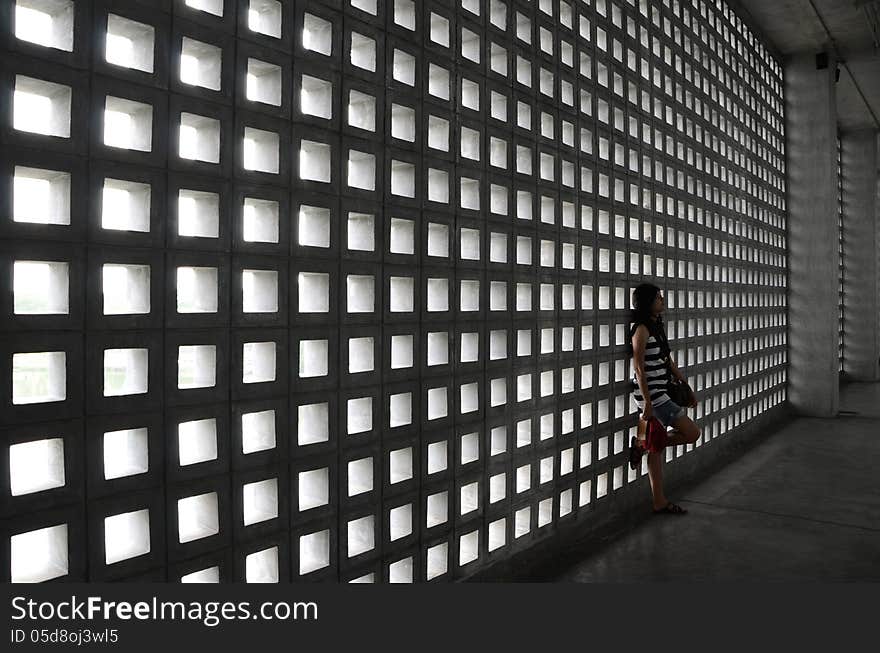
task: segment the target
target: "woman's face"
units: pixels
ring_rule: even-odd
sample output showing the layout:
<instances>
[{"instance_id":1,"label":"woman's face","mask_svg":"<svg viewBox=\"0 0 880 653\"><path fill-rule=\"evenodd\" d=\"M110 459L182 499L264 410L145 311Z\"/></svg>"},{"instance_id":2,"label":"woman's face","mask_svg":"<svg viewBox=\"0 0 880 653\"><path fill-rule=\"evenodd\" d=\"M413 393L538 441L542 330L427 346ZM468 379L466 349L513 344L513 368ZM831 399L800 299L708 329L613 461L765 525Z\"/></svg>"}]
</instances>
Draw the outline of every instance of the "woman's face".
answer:
<instances>
[{"instance_id":1,"label":"woman's face","mask_svg":"<svg viewBox=\"0 0 880 653\"><path fill-rule=\"evenodd\" d=\"M653 314L657 315L663 312L665 308L665 301L662 293L658 293L655 299L651 309Z\"/></svg>"}]
</instances>

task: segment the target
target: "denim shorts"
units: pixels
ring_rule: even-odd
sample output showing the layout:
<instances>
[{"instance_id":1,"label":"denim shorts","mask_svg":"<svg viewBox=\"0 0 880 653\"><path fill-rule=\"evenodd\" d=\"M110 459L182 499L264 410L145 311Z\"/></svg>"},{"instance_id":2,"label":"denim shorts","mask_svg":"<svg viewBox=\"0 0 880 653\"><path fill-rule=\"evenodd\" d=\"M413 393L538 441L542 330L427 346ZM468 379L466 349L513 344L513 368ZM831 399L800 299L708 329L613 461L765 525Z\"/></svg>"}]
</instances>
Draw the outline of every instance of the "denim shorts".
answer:
<instances>
[{"instance_id":1,"label":"denim shorts","mask_svg":"<svg viewBox=\"0 0 880 653\"><path fill-rule=\"evenodd\" d=\"M657 418L666 427L672 426L674 422L677 418L686 414L686 410L670 399L662 404L652 407L653 416Z\"/></svg>"}]
</instances>

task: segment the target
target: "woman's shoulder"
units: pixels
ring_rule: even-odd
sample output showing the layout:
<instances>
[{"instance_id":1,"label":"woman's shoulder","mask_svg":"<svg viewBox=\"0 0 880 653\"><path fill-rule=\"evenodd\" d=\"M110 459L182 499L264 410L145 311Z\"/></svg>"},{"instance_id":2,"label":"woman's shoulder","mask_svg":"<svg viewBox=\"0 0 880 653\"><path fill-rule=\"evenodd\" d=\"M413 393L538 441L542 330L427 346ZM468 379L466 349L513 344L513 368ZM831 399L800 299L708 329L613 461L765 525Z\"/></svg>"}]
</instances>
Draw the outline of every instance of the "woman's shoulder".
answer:
<instances>
[{"instance_id":1,"label":"woman's shoulder","mask_svg":"<svg viewBox=\"0 0 880 653\"><path fill-rule=\"evenodd\" d=\"M629 331L631 339L641 327L648 341L657 341L664 338L665 334L663 330L662 324L657 323L653 323L644 320L632 323Z\"/></svg>"},{"instance_id":2,"label":"woman's shoulder","mask_svg":"<svg viewBox=\"0 0 880 653\"><path fill-rule=\"evenodd\" d=\"M657 323L648 318L639 318L634 320L630 319L630 324L632 328L635 328L642 325L649 329Z\"/></svg>"},{"instance_id":3,"label":"woman's shoulder","mask_svg":"<svg viewBox=\"0 0 880 653\"><path fill-rule=\"evenodd\" d=\"M646 333L647 332L650 337L651 331L650 325L643 321L632 322L630 329L630 336L634 335L642 327Z\"/></svg>"}]
</instances>

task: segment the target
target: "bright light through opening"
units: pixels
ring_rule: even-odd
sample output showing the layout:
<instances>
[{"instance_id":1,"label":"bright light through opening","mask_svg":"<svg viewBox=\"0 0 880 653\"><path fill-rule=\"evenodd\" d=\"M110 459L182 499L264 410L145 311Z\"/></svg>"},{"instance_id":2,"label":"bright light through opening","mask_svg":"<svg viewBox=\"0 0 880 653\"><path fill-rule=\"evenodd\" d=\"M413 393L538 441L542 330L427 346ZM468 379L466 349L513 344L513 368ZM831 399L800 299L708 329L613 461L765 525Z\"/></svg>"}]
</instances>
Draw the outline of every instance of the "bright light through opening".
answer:
<instances>
[{"instance_id":1,"label":"bright light through opening","mask_svg":"<svg viewBox=\"0 0 880 653\"><path fill-rule=\"evenodd\" d=\"M185 0L186 5L195 9L210 13L219 17L223 17L223 4L224 0Z\"/></svg>"},{"instance_id":2,"label":"bright light through opening","mask_svg":"<svg viewBox=\"0 0 880 653\"><path fill-rule=\"evenodd\" d=\"M16 74L13 98L13 126L16 130L62 138L70 138L72 88L65 85Z\"/></svg>"},{"instance_id":3,"label":"bright light through opening","mask_svg":"<svg viewBox=\"0 0 880 653\"><path fill-rule=\"evenodd\" d=\"M217 268L211 268L179 267L177 271L177 309L179 313L216 313L218 309L218 303Z\"/></svg>"},{"instance_id":4,"label":"bright light through opening","mask_svg":"<svg viewBox=\"0 0 880 653\"><path fill-rule=\"evenodd\" d=\"M102 214L102 228L109 229L123 230L127 227L125 217L130 213L130 192L126 189L115 187L105 185L103 189L103 204L104 210Z\"/></svg>"},{"instance_id":5,"label":"bright light through opening","mask_svg":"<svg viewBox=\"0 0 880 653\"><path fill-rule=\"evenodd\" d=\"M150 312L150 266L114 264L104 264L102 271L103 311L105 315L145 314Z\"/></svg>"},{"instance_id":6,"label":"bright light through opening","mask_svg":"<svg viewBox=\"0 0 880 653\"><path fill-rule=\"evenodd\" d=\"M105 57L108 63L149 73L153 72L155 29L152 25L142 23L110 13L107 18L107 24Z\"/></svg>"},{"instance_id":7,"label":"bright light through opening","mask_svg":"<svg viewBox=\"0 0 880 653\"><path fill-rule=\"evenodd\" d=\"M251 0L249 5L248 16L248 26L250 30L269 36L276 38L281 38L282 11L282 4L274 0Z\"/></svg>"},{"instance_id":8,"label":"bright light through opening","mask_svg":"<svg viewBox=\"0 0 880 653\"><path fill-rule=\"evenodd\" d=\"M126 67L134 67L134 44L132 40L126 37L108 32L106 36L106 60L110 63Z\"/></svg>"},{"instance_id":9,"label":"bright light through opening","mask_svg":"<svg viewBox=\"0 0 880 653\"><path fill-rule=\"evenodd\" d=\"M126 148L130 147L132 126L132 119L130 115L126 113L117 111L106 110L104 121L104 141L106 145L117 147Z\"/></svg>"},{"instance_id":10,"label":"bright light through opening","mask_svg":"<svg viewBox=\"0 0 880 653\"><path fill-rule=\"evenodd\" d=\"M101 226L105 229L142 232L150 231L151 185L123 180L105 178L102 193L102 207Z\"/></svg>"},{"instance_id":11,"label":"bright light through opening","mask_svg":"<svg viewBox=\"0 0 880 653\"><path fill-rule=\"evenodd\" d=\"M12 377L13 405L56 402L66 400L66 352L60 352L40 352L18 353L13 354Z\"/></svg>"},{"instance_id":12,"label":"bright light through opening","mask_svg":"<svg viewBox=\"0 0 880 653\"><path fill-rule=\"evenodd\" d=\"M180 77L182 82L192 85L197 85L199 82L199 62L197 56L182 54L180 61Z\"/></svg>"},{"instance_id":13,"label":"bright light through opening","mask_svg":"<svg viewBox=\"0 0 880 653\"><path fill-rule=\"evenodd\" d=\"M180 189L178 196L178 235L192 237L215 238L219 237L219 214L220 198L217 193Z\"/></svg>"},{"instance_id":14,"label":"bright light through opening","mask_svg":"<svg viewBox=\"0 0 880 653\"><path fill-rule=\"evenodd\" d=\"M148 392L148 362L149 358L147 349L105 349L104 354L104 372L103 393L105 397L143 394Z\"/></svg>"},{"instance_id":15,"label":"bright light through opening","mask_svg":"<svg viewBox=\"0 0 880 653\"><path fill-rule=\"evenodd\" d=\"M185 466L217 459L217 432L216 419L210 418L180 423L178 427L178 442L179 464Z\"/></svg>"},{"instance_id":16,"label":"bright light through opening","mask_svg":"<svg viewBox=\"0 0 880 653\"><path fill-rule=\"evenodd\" d=\"M194 126L186 125L180 125L180 157L188 159L198 159L198 130Z\"/></svg>"},{"instance_id":17,"label":"bright light through opening","mask_svg":"<svg viewBox=\"0 0 880 653\"><path fill-rule=\"evenodd\" d=\"M248 242L258 242L277 243L279 239L279 209L278 202L251 198L245 198L243 210L243 241Z\"/></svg>"},{"instance_id":18,"label":"bright light through opening","mask_svg":"<svg viewBox=\"0 0 880 653\"><path fill-rule=\"evenodd\" d=\"M48 179L21 176L16 175L14 186L14 211L15 220L21 222L43 222L44 217L50 214L49 206L50 196L50 183Z\"/></svg>"},{"instance_id":19,"label":"bright light through opening","mask_svg":"<svg viewBox=\"0 0 880 653\"><path fill-rule=\"evenodd\" d=\"M109 480L148 472L148 428L137 428L106 432L103 436L104 479Z\"/></svg>"},{"instance_id":20,"label":"bright light through opening","mask_svg":"<svg viewBox=\"0 0 880 653\"><path fill-rule=\"evenodd\" d=\"M71 0L16 0L14 20L16 38L42 46L70 52L73 48L74 4Z\"/></svg>"},{"instance_id":21,"label":"bright light through opening","mask_svg":"<svg viewBox=\"0 0 880 653\"><path fill-rule=\"evenodd\" d=\"M16 166L14 170L13 189L13 221L45 224L66 225L70 224L70 174L65 172Z\"/></svg>"},{"instance_id":22,"label":"bright light through opening","mask_svg":"<svg viewBox=\"0 0 880 653\"><path fill-rule=\"evenodd\" d=\"M68 571L68 527L66 523L14 535L10 538L11 583L31 583L42 582L67 575Z\"/></svg>"},{"instance_id":23,"label":"bright light through opening","mask_svg":"<svg viewBox=\"0 0 880 653\"><path fill-rule=\"evenodd\" d=\"M43 133L43 126L51 123L52 109L52 102L49 97L34 93L16 90L14 94L14 129L35 133Z\"/></svg>"},{"instance_id":24,"label":"bright light through opening","mask_svg":"<svg viewBox=\"0 0 880 653\"><path fill-rule=\"evenodd\" d=\"M149 509L135 511L109 516L104 519L105 561L107 565L149 553L151 549L150 542L150 528Z\"/></svg>"},{"instance_id":25,"label":"bright light through opening","mask_svg":"<svg viewBox=\"0 0 880 653\"><path fill-rule=\"evenodd\" d=\"M64 447L62 438L53 438L16 444L9 447L10 488L13 497L65 486L64 453Z\"/></svg>"},{"instance_id":26,"label":"bright light through opening","mask_svg":"<svg viewBox=\"0 0 880 653\"><path fill-rule=\"evenodd\" d=\"M68 264L63 262L25 261L14 261L13 270L14 314L67 314L69 310L69 291Z\"/></svg>"},{"instance_id":27,"label":"bright light through opening","mask_svg":"<svg viewBox=\"0 0 880 653\"><path fill-rule=\"evenodd\" d=\"M48 14L33 8L24 6L20 3L17 3L15 16L16 26L16 37L20 39L24 40L48 47L52 47L52 17Z\"/></svg>"}]
</instances>

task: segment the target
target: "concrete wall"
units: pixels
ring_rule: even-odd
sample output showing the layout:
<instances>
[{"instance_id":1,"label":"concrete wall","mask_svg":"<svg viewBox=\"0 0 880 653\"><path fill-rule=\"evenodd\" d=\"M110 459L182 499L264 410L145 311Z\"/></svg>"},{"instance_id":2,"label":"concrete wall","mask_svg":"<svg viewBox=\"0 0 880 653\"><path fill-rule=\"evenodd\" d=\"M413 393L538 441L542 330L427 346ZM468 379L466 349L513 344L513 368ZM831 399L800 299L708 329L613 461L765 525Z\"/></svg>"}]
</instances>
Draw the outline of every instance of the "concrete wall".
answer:
<instances>
[{"instance_id":1,"label":"concrete wall","mask_svg":"<svg viewBox=\"0 0 880 653\"><path fill-rule=\"evenodd\" d=\"M631 471L626 446L637 425L625 339L631 288L654 281L668 300L667 330L677 363L692 382L700 403L691 414L704 431L698 446L667 451L671 479L786 401L786 261L781 64L711 7L685 16L665 3L379 2L283 0L279 35L253 29L245 0L225 0L222 15L169 0L74 2L73 50L48 47L10 34L15 3L0 4L0 580L177 580L198 572L226 581L455 580L577 527L583 529L649 501L646 463ZM109 63L101 55L109 13L153 28L152 71ZM38 283L14 285L15 263L35 261L69 268L65 308ZM105 138L105 108L136 112L138 150ZM26 97L14 90L40 89L68 136L29 124ZM137 542L129 557L108 560L106 519L137 511L139 518L109 544ZM198 56L218 76L194 81L178 65L192 40L213 46ZM9 463L11 449L49 438L38 463ZM58 207L29 210L46 175L55 181ZM151 199L118 207L103 197L122 183ZM49 466L54 473L44 488L20 493L18 480ZM113 267L123 265L137 278L137 293L112 289ZM256 98L245 81L253 58L269 79ZM50 535L52 553L28 559L21 543ZM125 394L106 391L128 372L138 384ZM684 51L684 36L696 43L711 33L717 44ZM197 193L206 206L197 212L182 202ZM621 41L638 59L614 60ZM688 61L688 73L678 73L669 52ZM620 26L639 25L636 47ZM209 147L187 147L193 129ZM129 451L113 444L134 430ZM121 366L114 349L140 363ZM30 387L51 378L52 392Z\"/></svg>"},{"instance_id":2,"label":"concrete wall","mask_svg":"<svg viewBox=\"0 0 880 653\"><path fill-rule=\"evenodd\" d=\"M878 216L880 212L878 197L878 138L875 130L844 133L841 138L842 153L844 302L844 371L847 379L859 381L880 381L880 323L878 319L880 304L878 277L878 231Z\"/></svg>"},{"instance_id":3,"label":"concrete wall","mask_svg":"<svg viewBox=\"0 0 880 653\"><path fill-rule=\"evenodd\" d=\"M786 143L788 187L789 298L789 399L796 411L804 415L831 416L838 411L838 309L837 159L834 60L825 69L817 70L815 56L810 54L790 58L786 63L785 75Z\"/></svg>"}]
</instances>

